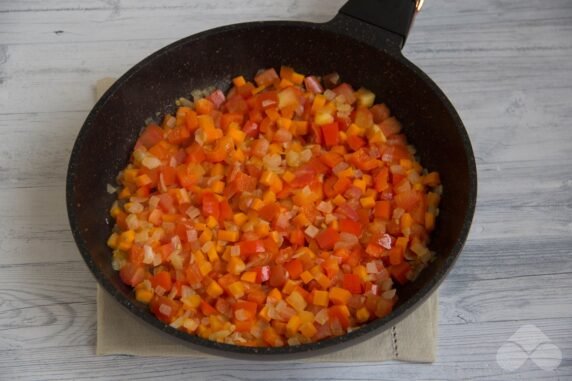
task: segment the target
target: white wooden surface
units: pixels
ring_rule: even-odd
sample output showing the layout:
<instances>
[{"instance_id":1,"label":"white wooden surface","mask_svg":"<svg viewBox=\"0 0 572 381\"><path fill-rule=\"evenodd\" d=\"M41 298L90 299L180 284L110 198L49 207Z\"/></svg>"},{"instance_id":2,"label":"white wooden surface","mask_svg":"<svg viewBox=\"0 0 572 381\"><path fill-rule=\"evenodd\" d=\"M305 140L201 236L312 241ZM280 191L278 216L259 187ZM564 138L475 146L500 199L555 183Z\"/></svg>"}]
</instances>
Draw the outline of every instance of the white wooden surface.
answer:
<instances>
[{"instance_id":1,"label":"white wooden surface","mask_svg":"<svg viewBox=\"0 0 572 381\"><path fill-rule=\"evenodd\" d=\"M76 135L93 102L93 82L102 76L118 76L144 57L168 43L204 29L240 21L284 19L326 21L334 15L344 0L208 0L192 1L115 0L93 1L61 0L0 0L0 379L74 380L85 379L222 379L235 380L300 379L317 380L366 379L437 380L472 379L572 379L572 165L572 1L566 0L428 0L412 32L404 52L443 87L458 109L472 137L479 170L479 195L476 219L461 260L441 288L441 310L438 361L432 365L396 363L368 364L343 363L337 364L249 363L226 360L210 361L164 358L95 357L94 352L95 336L95 282L77 252L68 227L64 201L64 181L68 157ZM543 371L530 361L513 373L503 370L496 361L497 349L523 324L535 324L562 350L563 361L555 371Z\"/></svg>"}]
</instances>

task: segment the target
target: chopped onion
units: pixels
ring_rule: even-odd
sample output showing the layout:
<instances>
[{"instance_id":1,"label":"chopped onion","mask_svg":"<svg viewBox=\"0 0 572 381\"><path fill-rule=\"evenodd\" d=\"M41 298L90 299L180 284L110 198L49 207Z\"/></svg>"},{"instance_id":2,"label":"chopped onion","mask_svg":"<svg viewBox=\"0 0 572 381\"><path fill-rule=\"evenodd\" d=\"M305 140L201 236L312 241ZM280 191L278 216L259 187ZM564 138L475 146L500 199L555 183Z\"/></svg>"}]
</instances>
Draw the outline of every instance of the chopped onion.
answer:
<instances>
[{"instance_id":1,"label":"chopped onion","mask_svg":"<svg viewBox=\"0 0 572 381\"><path fill-rule=\"evenodd\" d=\"M173 267L177 270L182 270L183 268L183 258L179 255L180 251L175 251L177 252L172 253L169 259Z\"/></svg>"},{"instance_id":2,"label":"chopped onion","mask_svg":"<svg viewBox=\"0 0 572 381\"><path fill-rule=\"evenodd\" d=\"M272 154L264 156L263 161L263 165L268 169L274 172L279 173L279 171L282 171L281 164L282 166L282 160L280 155L278 154Z\"/></svg>"},{"instance_id":3,"label":"chopped onion","mask_svg":"<svg viewBox=\"0 0 572 381\"><path fill-rule=\"evenodd\" d=\"M295 337L291 337L287 339L288 345L293 346L300 345L301 343L299 339L300 338Z\"/></svg>"},{"instance_id":4,"label":"chopped onion","mask_svg":"<svg viewBox=\"0 0 572 381\"><path fill-rule=\"evenodd\" d=\"M148 245L143 245L144 253L143 263L148 264L152 264L154 260L155 254L152 248Z\"/></svg>"},{"instance_id":5,"label":"chopped onion","mask_svg":"<svg viewBox=\"0 0 572 381\"><path fill-rule=\"evenodd\" d=\"M377 266L375 262L370 262L366 264L366 269L367 273L372 274L374 274L378 272L378 270Z\"/></svg>"},{"instance_id":6,"label":"chopped onion","mask_svg":"<svg viewBox=\"0 0 572 381\"><path fill-rule=\"evenodd\" d=\"M107 184L106 187L107 192L110 194L112 194L116 192L117 190L118 189L114 187L110 184Z\"/></svg>"},{"instance_id":7,"label":"chopped onion","mask_svg":"<svg viewBox=\"0 0 572 381\"><path fill-rule=\"evenodd\" d=\"M291 141L293 136L291 132L285 129L281 128L275 133L273 140L280 143L290 142Z\"/></svg>"},{"instance_id":8,"label":"chopped onion","mask_svg":"<svg viewBox=\"0 0 572 381\"><path fill-rule=\"evenodd\" d=\"M198 237L198 234L196 230L194 229L189 229L186 231L187 235L187 241L192 242L192 241L196 241Z\"/></svg>"},{"instance_id":9,"label":"chopped onion","mask_svg":"<svg viewBox=\"0 0 572 381\"><path fill-rule=\"evenodd\" d=\"M400 165L396 165L391 165L390 168L390 172L393 174L397 174L401 175L405 174L405 172L404 168Z\"/></svg>"},{"instance_id":10,"label":"chopped onion","mask_svg":"<svg viewBox=\"0 0 572 381\"><path fill-rule=\"evenodd\" d=\"M302 190L301 192L304 197L310 197L308 196L312 195L312 190L306 185Z\"/></svg>"},{"instance_id":11,"label":"chopped onion","mask_svg":"<svg viewBox=\"0 0 572 381\"><path fill-rule=\"evenodd\" d=\"M240 246L236 245L233 245L230 250L230 255L233 256L240 256Z\"/></svg>"},{"instance_id":12,"label":"chopped onion","mask_svg":"<svg viewBox=\"0 0 572 381\"><path fill-rule=\"evenodd\" d=\"M277 102L273 100L269 99L266 99L261 102L261 106L265 109L273 106L277 104Z\"/></svg>"},{"instance_id":13,"label":"chopped onion","mask_svg":"<svg viewBox=\"0 0 572 381\"><path fill-rule=\"evenodd\" d=\"M143 212L144 208L142 204L135 202L131 202L133 203L127 203L125 206L126 211L130 213L139 213Z\"/></svg>"},{"instance_id":14,"label":"chopped onion","mask_svg":"<svg viewBox=\"0 0 572 381\"><path fill-rule=\"evenodd\" d=\"M318 234L320 231L318 228L313 225L309 225L305 230L305 234L312 238L315 238Z\"/></svg>"},{"instance_id":15,"label":"chopped onion","mask_svg":"<svg viewBox=\"0 0 572 381\"><path fill-rule=\"evenodd\" d=\"M382 281L381 285L381 289L384 291L390 290L393 285L393 282L391 278L389 278Z\"/></svg>"},{"instance_id":16,"label":"chopped onion","mask_svg":"<svg viewBox=\"0 0 572 381\"><path fill-rule=\"evenodd\" d=\"M421 182L421 178L419 174L417 172L413 171L411 171L408 175L407 177L410 183L415 184L419 183Z\"/></svg>"},{"instance_id":17,"label":"chopped onion","mask_svg":"<svg viewBox=\"0 0 572 381\"><path fill-rule=\"evenodd\" d=\"M193 220L200 216L201 214L200 210L197 208L192 206L188 208L186 212L187 216Z\"/></svg>"},{"instance_id":18,"label":"chopped onion","mask_svg":"<svg viewBox=\"0 0 572 381\"><path fill-rule=\"evenodd\" d=\"M334 174L337 174L346 169L349 167L349 163L343 161L334 166L332 170Z\"/></svg>"},{"instance_id":19,"label":"chopped onion","mask_svg":"<svg viewBox=\"0 0 572 381\"><path fill-rule=\"evenodd\" d=\"M175 287L173 287L169 293L167 297L170 299L174 299L177 294L177 288Z\"/></svg>"},{"instance_id":20,"label":"chopped onion","mask_svg":"<svg viewBox=\"0 0 572 381\"><path fill-rule=\"evenodd\" d=\"M396 193L400 193L409 192L411 189L411 185L409 181L402 181L395 189Z\"/></svg>"},{"instance_id":21,"label":"chopped onion","mask_svg":"<svg viewBox=\"0 0 572 381\"><path fill-rule=\"evenodd\" d=\"M141 245L145 243L149 238L150 229L148 229L149 224L147 222L140 220L140 230L136 232L135 239L135 243L141 244Z\"/></svg>"},{"instance_id":22,"label":"chopped onion","mask_svg":"<svg viewBox=\"0 0 572 381\"><path fill-rule=\"evenodd\" d=\"M386 291L382 293L382 298L387 299L389 300L394 298L396 294L396 289L392 289L387 291Z\"/></svg>"},{"instance_id":23,"label":"chopped onion","mask_svg":"<svg viewBox=\"0 0 572 381\"><path fill-rule=\"evenodd\" d=\"M324 213L330 213L333 211L333 207L330 201L326 202L322 201L318 204L317 209L320 211Z\"/></svg>"},{"instance_id":24,"label":"chopped onion","mask_svg":"<svg viewBox=\"0 0 572 381\"><path fill-rule=\"evenodd\" d=\"M389 250L393 247L391 245L392 241L392 237L388 234L383 234L378 240L378 244L382 247L388 250Z\"/></svg>"},{"instance_id":25,"label":"chopped onion","mask_svg":"<svg viewBox=\"0 0 572 381\"><path fill-rule=\"evenodd\" d=\"M323 94L329 102L336 98L336 93L329 89L326 89Z\"/></svg>"},{"instance_id":26,"label":"chopped onion","mask_svg":"<svg viewBox=\"0 0 572 381\"><path fill-rule=\"evenodd\" d=\"M304 79L304 84L307 90L314 93L321 93L324 91L321 85L318 80L315 76L309 76Z\"/></svg>"},{"instance_id":27,"label":"chopped onion","mask_svg":"<svg viewBox=\"0 0 572 381\"><path fill-rule=\"evenodd\" d=\"M149 206L151 210L154 210L158 205L161 197L154 195L150 197L149 202Z\"/></svg>"},{"instance_id":28,"label":"chopped onion","mask_svg":"<svg viewBox=\"0 0 572 381\"><path fill-rule=\"evenodd\" d=\"M239 321L245 321L249 319L250 318L250 314L244 309L239 309L234 312L234 314L235 318Z\"/></svg>"},{"instance_id":29,"label":"chopped onion","mask_svg":"<svg viewBox=\"0 0 572 381\"><path fill-rule=\"evenodd\" d=\"M159 312L164 315L168 316L170 315L172 311L172 307L168 305L164 304L161 304L159 307ZM157 288L159 288L158 286Z\"/></svg>"},{"instance_id":30,"label":"chopped onion","mask_svg":"<svg viewBox=\"0 0 572 381\"><path fill-rule=\"evenodd\" d=\"M288 212L281 212L276 219L276 227L282 229L288 228L289 224L290 224L290 220L293 216Z\"/></svg>"},{"instance_id":31,"label":"chopped onion","mask_svg":"<svg viewBox=\"0 0 572 381\"><path fill-rule=\"evenodd\" d=\"M312 157L312 151L309 149L305 149L301 152L300 153L300 159L302 162L306 162L310 160Z\"/></svg>"},{"instance_id":32,"label":"chopped onion","mask_svg":"<svg viewBox=\"0 0 572 381\"><path fill-rule=\"evenodd\" d=\"M394 157L393 154L387 153L386 153L382 155L382 159L381 160L385 162L393 162Z\"/></svg>"},{"instance_id":33,"label":"chopped onion","mask_svg":"<svg viewBox=\"0 0 572 381\"><path fill-rule=\"evenodd\" d=\"M157 295L162 296L164 295L166 291L163 287L160 286L156 286L155 288L155 292Z\"/></svg>"},{"instance_id":34,"label":"chopped onion","mask_svg":"<svg viewBox=\"0 0 572 381\"><path fill-rule=\"evenodd\" d=\"M142 165L147 168L152 170L153 169L157 168L161 165L161 161L159 159L152 156L146 156L142 161Z\"/></svg>"},{"instance_id":35,"label":"chopped onion","mask_svg":"<svg viewBox=\"0 0 572 381\"><path fill-rule=\"evenodd\" d=\"M394 209L392 218L395 220L399 220L404 213L405 213L404 209L400 208L395 208L397 209Z\"/></svg>"},{"instance_id":36,"label":"chopped onion","mask_svg":"<svg viewBox=\"0 0 572 381\"><path fill-rule=\"evenodd\" d=\"M174 235L171 239L171 243L175 249L176 250L181 247L181 241L179 236L178 235Z\"/></svg>"},{"instance_id":37,"label":"chopped onion","mask_svg":"<svg viewBox=\"0 0 572 381\"><path fill-rule=\"evenodd\" d=\"M127 225L130 230L136 230L139 228L140 224L138 219L136 215L134 214L129 214L126 219L125 221Z\"/></svg>"},{"instance_id":38,"label":"chopped onion","mask_svg":"<svg viewBox=\"0 0 572 381\"><path fill-rule=\"evenodd\" d=\"M330 224L335 221L337 221L337 217L334 215L330 213L328 213L327 215L326 213L325 220L326 224Z\"/></svg>"},{"instance_id":39,"label":"chopped onion","mask_svg":"<svg viewBox=\"0 0 572 381\"><path fill-rule=\"evenodd\" d=\"M329 320L329 316L328 312L326 308L322 308L315 316L314 319L318 324L322 325L328 322Z\"/></svg>"},{"instance_id":40,"label":"chopped onion","mask_svg":"<svg viewBox=\"0 0 572 381\"><path fill-rule=\"evenodd\" d=\"M359 243L358 237L356 235L345 232L341 232L343 233L340 233L340 240L335 244L334 249L334 250L341 249L349 249L355 246Z\"/></svg>"},{"instance_id":41,"label":"chopped onion","mask_svg":"<svg viewBox=\"0 0 572 381\"><path fill-rule=\"evenodd\" d=\"M291 167L298 167L300 164L300 157L299 153L291 150L286 153L286 163Z\"/></svg>"},{"instance_id":42,"label":"chopped onion","mask_svg":"<svg viewBox=\"0 0 572 381\"><path fill-rule=\"evenodd\" d=\"M162 238L164 234L164 230L162 229L155 229L154 231L153 229L153 233L151 236L151 240L154 241L160 241Z\"/></svg>"},{"instance_id":43,"label":"chopped onion","mask_svg":"<svg viewBox=\"0 0 572 381\"><path fill-rule=\"evenodd\" d=\"M155 267L159 266L162 262L162 258L160 254L155 253L154 257L153 264Z\"/></svg>"}]
</instances>

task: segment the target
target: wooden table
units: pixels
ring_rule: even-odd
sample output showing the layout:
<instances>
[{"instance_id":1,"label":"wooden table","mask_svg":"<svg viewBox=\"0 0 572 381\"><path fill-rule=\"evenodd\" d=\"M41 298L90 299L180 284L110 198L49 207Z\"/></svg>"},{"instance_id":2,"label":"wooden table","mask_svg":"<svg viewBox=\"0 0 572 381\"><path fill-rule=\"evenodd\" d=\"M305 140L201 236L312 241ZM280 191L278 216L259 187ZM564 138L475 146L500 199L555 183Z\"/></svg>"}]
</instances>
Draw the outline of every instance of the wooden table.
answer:
<instances>
[{"instance_id":1,"label":"wooden table","mask_svg":"<svg viewBox=\"0 0 572 381\"><path fill-rule=\"evenodd\" d=\"M241 21L283 19L325 21L334 15L344 0L213 0L160 2L152 0L119 1L35 0L11 1L0 1L0 379L74 380L85 379L298 379L319 380L364 379L436 380L471 379L572 379L572 164L572 3L568 0L429 0L416 22L404 53L437 81L458 109L473 140L479 172L479 196L476 216L467 246L457 265L442 286L438 361L432 365L398 363L364 364L348 363L332 364L252 363L224 360L211 361L165 358L95 357L95 281L79 256L69 229L64 200L64 183L68 158L77 133L93 102L93 83L102 76L118 76L147 55L170 42L208 28ZM496 359L498 349L524 324L534 324L560 349L564 358L556 371L544 371L530 361L513 373L502 369Z\"/></svg>"}]
</instances>

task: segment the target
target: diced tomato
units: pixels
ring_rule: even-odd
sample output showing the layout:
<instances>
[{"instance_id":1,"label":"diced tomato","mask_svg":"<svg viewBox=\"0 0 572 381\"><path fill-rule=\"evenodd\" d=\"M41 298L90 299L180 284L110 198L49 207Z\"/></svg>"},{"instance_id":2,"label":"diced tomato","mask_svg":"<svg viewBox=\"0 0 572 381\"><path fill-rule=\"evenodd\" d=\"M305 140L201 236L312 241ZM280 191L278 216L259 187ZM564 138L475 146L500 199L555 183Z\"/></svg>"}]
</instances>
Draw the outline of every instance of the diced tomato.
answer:
<instances>
[{"instance_id":1,"label":"diced tomato","mask_svg":"<svg viewBox=\"0 0 572 381\"><path fill-rule=\"evenodd\" d=\"M302 262L298 259L294 259L284 264L285 267L289 274L291 279L297 279L304 270Z\"/></svg>"},{"instance_id":2,"label":"diced tomato","mask_svg":"<svg viewBox=\"0 0 572 381\"><path fill-rule=\"evenodd\" d=\"M362 227L361 223L358 222L350 219L340 219L339 222L339 227L340 231L349 233L355 235L359 237L360 236L362 231Z\"/></svg>"},{"instance_id":3,"label":"diced tomato","mask_svg":"<svg viewBox=\"0 0 572 381\"><path fill-rule=\"evenodd\" d=\"M349 291L353 294L358 294L362 293L362 282L360 278L356 275L354 274L344 274L343 281L343 288L344 288Z\"/></svg>"},{"instance_id":4,"label":"diced tomato","mask_svg":"<svg viewBox=\"0 0 572 381\"><path fill-rule=\"evenodd\" d=\"M430 233L435 229L440 197L438 172L426 172L414 155L401 125L385 104L372 105L373 92L361 87L356 93L350 84L340 82L338 73L318 77L303 74L283 65L279 74L272 68L259 71L252 82L241 76L233 78L229 92L216 89L208 95L162 116L160 125L151 122L141 133L127 167L117 177L119 189L110 213L116 224L107 242L123 283L134 288L135 300L146 305L158 319L191 334L244 346L280 346L300 342L311 342L344 334L372 320L390 315L401 291L386 283L406 284L420 265L408 254L426 252Z\"/></svg>"},{"instance_id":5,"label":"diced tomato","mask_svg":"<svg viewBox=\"0 0 572 381\"><path fill-rule=\"evenodd\" d=\"M322 132L323 142L326 147L331 147L337 145L339 142L339 127L337 122L332 123L321 126Z\"/></svg>"},{"instance_id":6,"label":"diced tomato","mask_svg":"<svg viewBox=\"0 0 572 381\"><path fill-rule=\"evenodd\" d=\"M288 274L285 268L281 265L270 266L270 270L269 285L272 287L277 287L279 288L283 286L286 281L288 277Z\"/></svg>"},{"instance_id":7,"label":"diced tomato","mask_svg":"<svg viewBox=\"0 0 572 381\"><path fill-rule=\"evenodd\" d=\"M403 262L400 264L391 266L388 268L389 272L393 279L397 280L400 284L404 284L408 282L408 280L407 276L411 269L411 267L408 262Z\"/></svg>"},{"instance_id":8,"label":"diced tomato","mask_svg":"<svg viewBox=\"0 0 572 381\"><path fill-rule=\"evenodd\" d=\"M214 193L209 192L205 192L202 197L202 212L205 217L212 216L218 220L220 216L220 206L218 201Z\"/></svg>"},{"instance_id":9,"label":"diced tomato","mask_svg":"<svg viewBox=\"0 0 572 381\"><path fill-rule=\"evenodd\" d=\"M332 91L338 95L342 95L349 104L354 104L357 99L354 93L354 92L353 88L347 83L343 83L338 86L332 90Z\"/></svg>"},{"instance_id":10,"label":"diced tomato","mask_svg":"<svg viewBox=\"0 0 572 381\"><path fill-rule=\"evenodd\" d=\"M226 98L224 93L219 89L217 89L208 96L207 99L211 101L217 109L224 103L225 99Z\"/></svg>"},{"instance_id":11,"label":"diced tomato","mask_svg":"<svg viewBox=\"0 0 572 381\"><path fill-rule=\"evenodd\" d=\"M340 237L338 232L334 229L332 227L328 227L319 233L316 237L316 241L322 250L329 250L333 249L335 244L339 241Z\"/></svg>"},{"instance_id":12,"label":"diced tomato","mask_svg":"<svg viewBox=\"0 0 572 381\"><path fill-rule=\"evenodd\" d=\"M250 241L242 241L238 243L238 244L240 248L240 255L243 256L247 256L255 254L264 252L265 251L264 242L261 240L252 240Z\"/></svg>"},{"instance_id":13,"label":"diced tomato","mask_svg":"<svg viewBox=\"0 0 572 381\"><path fill-rule=\"evenodd\" d=\"M174 316L176 316L178 312L181 307L181 304L165 296L155 295L151 301L149 305L151 312L159 319L167 323L171 322Z\"/></svg>"},{"instance_id":14,"label":"diced tomato","mask_svg":"<svg viewBox=\"0 0 572 381\"><path fill-rule=\"evenodd\" d=\"M136 143L142 145L148 149L152 147L158 143L163 139L164 134L163 129L156 124L149 124L143 131Z\"/></svg>"},{"instance_id":15,"label":"diced tomato","mask_svg":"<svg viewBox=\"0 0 572 381\"><path fill-rule=\"evenodd\" d=\"M265 70L256 75L254 79L257 85L260 86L266 86L270 85L279 80L278 74L274 68L270 68L270 69Z\"/></svg>"},{"instance_id":16,"label":"diced tomato","mask_svg":"<svg viewBox=\"0 0 572 381\"><path fill-rule=\"evenodd\" d=\"M412 190L395 195L394 199L396 207L402 208L406 211L410 211L414 209L421 201L421 197L417 191Z\"/></svg>"},{"instance_id":17,"label":"diced tomato","mask_svg":"<svg viewBox=\"0 0 572 381\"><path fill-rule=\"evenodd\" d=\"M224 105L224 108L230 113L243 114L248 110L248 106L246 102L243 97L239 95L234 95L236 96L229 97Z\"/></svg>"},{"instance_id":18,"label":"diced tomato","mask_svg":"<svg viewBox=\"0 0 572 381\"><path fill-rule=\"evenodd\" d=\"M134 287L142 281L143 281L145 276L145 272L144 268L140 265L136 265L128 262L121 268L120 272L120 276L123 282L129 285Z\"/></svg>"},{"instance_id":19,"label":"diced tomato","mask_svg":"<svg viewBox=\"0 0 572 381\"><path fill-rule=\"evenodd\" d=\"M172 281L170 273L166 271L160 271L153 277L152 284L156 287L160 287L165 291L167 292L171 290L172 286Z\"/></svg>"}]
</instances>

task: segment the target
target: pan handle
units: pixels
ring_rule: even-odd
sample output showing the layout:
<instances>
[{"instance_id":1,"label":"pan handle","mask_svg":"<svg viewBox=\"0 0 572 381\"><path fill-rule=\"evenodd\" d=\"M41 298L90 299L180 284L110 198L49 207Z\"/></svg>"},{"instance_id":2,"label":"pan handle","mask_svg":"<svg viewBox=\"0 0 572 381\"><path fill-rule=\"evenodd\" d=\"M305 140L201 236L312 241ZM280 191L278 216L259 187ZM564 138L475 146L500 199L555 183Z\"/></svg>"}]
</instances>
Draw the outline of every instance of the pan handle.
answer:
<instances>
[{"instance_id":1,"label":"pan handle","mask_svg":"<svg viewBox=\"0 0 572 381\"><path fill-rule=\"evenodd\" d=\"M340 24L346 24L344 28L337 27L336 30L345 29L346 34L351 34L352 36L371 43L373 38L366 36L367 33L362 32L360 26L369 29L382 29L384 39L388 45L396 45L399 49L403 47L416 14L422 7L424 0L349 0L340 10L338 14L330 23L334 26ZM378 38L376 45L380 45ZM350 31L354 28L353 33Z\"/></svg>"}]
</instances>

